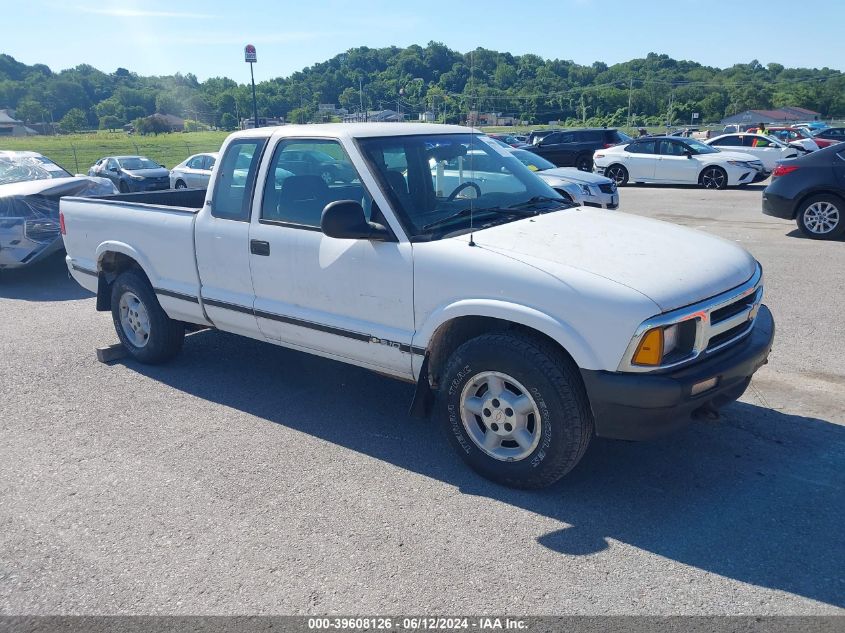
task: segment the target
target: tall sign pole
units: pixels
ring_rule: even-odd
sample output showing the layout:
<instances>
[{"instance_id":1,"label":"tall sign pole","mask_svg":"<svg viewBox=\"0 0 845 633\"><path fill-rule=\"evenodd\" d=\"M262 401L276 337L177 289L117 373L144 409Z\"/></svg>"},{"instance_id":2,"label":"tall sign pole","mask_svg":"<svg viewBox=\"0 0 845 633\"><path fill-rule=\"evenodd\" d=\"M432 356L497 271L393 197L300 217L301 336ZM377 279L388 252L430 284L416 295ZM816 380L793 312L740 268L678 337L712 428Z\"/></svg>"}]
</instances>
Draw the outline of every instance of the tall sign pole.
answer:
<instances>
[{"instance_id":1,"label":"tall sign pole","mask_svg":"<svg viewBox=\"0 0 845 633\"><path fill-rule=\"evenodd\" d=\"M257 103L253 68L253 64L257 62L257 57L255 45L247 44L244 49L245 61L250 64L251 81L252 89L253 106L254 128L258 129Z\"/></svg>"}]
</instances>

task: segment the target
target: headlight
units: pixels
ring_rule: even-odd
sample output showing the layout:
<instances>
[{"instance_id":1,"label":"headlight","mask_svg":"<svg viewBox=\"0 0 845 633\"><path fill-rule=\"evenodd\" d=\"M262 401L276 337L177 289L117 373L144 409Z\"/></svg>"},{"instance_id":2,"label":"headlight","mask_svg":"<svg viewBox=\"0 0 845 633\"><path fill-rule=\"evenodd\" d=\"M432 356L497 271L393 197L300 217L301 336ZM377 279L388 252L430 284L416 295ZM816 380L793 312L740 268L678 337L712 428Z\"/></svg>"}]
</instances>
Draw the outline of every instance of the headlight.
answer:
<instances>
[{"instance_id":1,"label":"headlight","mask_svg":"<svg viewBox=\"0 0 845 633\"><path fill-rule=\"evenodd\" d=\"M682 336L681 326L692 330L687 333L688 343L691 347L695 334L695 320L690 320L682 323L652 328L643 334L632 358L632 363L636 365L649 366L657 366L663 363L663 360L677 350Z\"/></svg>"},{"instance_id":2,"label":"headlight","mask_svg":"<svg viewBox=\"0 0 845 633\"><path fill-rule=\"evenodd\" d=\"M750 167L749 166L749 162L747 161L730 160L729 159L728 164L739 167L744 168Z\"/></svg>"},{"instance_id":3,"label":"headlight","mask_svg":"<svg viewBox=\"0 0 845 633\"><path fill-rule=\"evenodd\" d=\"M128 174L131 179L139 181L142 180L146 179L145 178L144 176L138 175Z\"/></svg>"},{"instance_id":4,"label":"headlight","mask_svg":"<svg viewBox=\"0 0 845 633\"><path fill-rule=\"evenodd\" d=\"M580 184L579 188L582 194L587 196L591 196L592 194L590 187L588 185Z\"/></svg>"}]
</instances>

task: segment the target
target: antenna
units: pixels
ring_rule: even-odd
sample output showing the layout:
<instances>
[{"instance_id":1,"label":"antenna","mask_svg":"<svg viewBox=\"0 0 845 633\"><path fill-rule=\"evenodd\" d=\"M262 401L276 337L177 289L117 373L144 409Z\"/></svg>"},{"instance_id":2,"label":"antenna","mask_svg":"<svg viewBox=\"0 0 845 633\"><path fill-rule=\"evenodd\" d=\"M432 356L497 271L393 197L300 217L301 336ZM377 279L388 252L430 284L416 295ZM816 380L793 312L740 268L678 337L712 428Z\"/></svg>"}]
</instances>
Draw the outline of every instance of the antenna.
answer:
<instances>
[{"instance_id":1,"label":"antenna","mask_svg":"<svg viewBox=\"0 0 845 633\"><path fill-rule=\"evenodd\" d=\"M471 127L471 139L470 148L474 147L475 127L476 121L478 114L473 108L475 104L473 98L475 85L474 84L474 49L470 53L471 66L470 81L470 86L469 115L474 111L477 113L473 119L473 124ZM474 224L473 219L474 209L473 198L469 198L470 206L470 237L469 246L475 246L474 237ZM473 154L469 151L469 165L471 177L474 172Z\"/></svg>"}]
</instances>

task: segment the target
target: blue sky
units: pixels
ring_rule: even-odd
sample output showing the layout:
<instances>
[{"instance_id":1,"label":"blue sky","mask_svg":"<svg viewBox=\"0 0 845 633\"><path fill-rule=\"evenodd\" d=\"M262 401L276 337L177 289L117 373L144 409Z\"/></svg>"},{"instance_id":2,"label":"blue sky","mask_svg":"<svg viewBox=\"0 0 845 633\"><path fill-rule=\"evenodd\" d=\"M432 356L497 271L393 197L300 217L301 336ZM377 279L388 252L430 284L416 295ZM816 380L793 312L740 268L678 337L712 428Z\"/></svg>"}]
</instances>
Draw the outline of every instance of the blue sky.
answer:
<instances>
[{"instance_id":1,"label":"blue sky","mask_svg":"<svg viewBox=\"0 0 845 633\"><path fill-rule=\"evenodd\" d=\"M840 25L845 24L845 0L818 0L802 8L793 0L768 0L763 3L690 0L560 0L390 1L374 0L252 1L210 0L203 2L152 0L31 0L14 3L13 18L0 22L0 51L26 63L44 63L56 70L87 62L109 73L121 66L144 75L194 72L200 79L223 74L243 83L250 77L243 56L243 45L253 43L257 48L256 80L286 75L356 46L376 47L440 41L462 53L479 46L517 54L530 53L588 64L598 60L611 64L654 52L722 67L757 59L762 63L777 62L788 66L845 68L845 42ZM825 34L825 24L835 25Z\"/></svg>"}]
</instances>

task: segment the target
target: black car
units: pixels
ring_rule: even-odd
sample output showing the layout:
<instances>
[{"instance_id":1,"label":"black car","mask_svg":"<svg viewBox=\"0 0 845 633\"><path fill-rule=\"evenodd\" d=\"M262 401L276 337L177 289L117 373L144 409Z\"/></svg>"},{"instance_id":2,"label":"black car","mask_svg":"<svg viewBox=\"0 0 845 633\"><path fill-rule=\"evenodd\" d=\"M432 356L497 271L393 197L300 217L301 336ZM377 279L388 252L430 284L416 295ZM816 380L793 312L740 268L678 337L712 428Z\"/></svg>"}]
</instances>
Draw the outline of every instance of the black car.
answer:
<instances>
[{"instance_id":1,"label":"black car","mask_svg":"<svg viewBox=\"0 0 845 633\"><path fill-rule=\"evenodd\" d=\"M88 170L88 175L109 178L122 193L170 189L170 171L163 166L143 156L113 156L102 158Z\"/></svg>"},{"instance_id":2,"label":"black car","mask_svg":"<svg viewBox=\"0 0 845 633\"><path fill-rule=\"evenodd\" d=\"M845 234L845 164L845 145L836 144L798 158L779 161L772 175L772 182L763 192L763 213L769 215L786 219L795 219L801 232L814 239L832 239Z\"/></svg>"},{"instance_id":3,"label":"black car","mask_svg":"<svg viewBox=\"0 0 845 633\"><path fill-rule=\"evenodd\" d=\"M610 147L622 143L629 143L632 139L620 131L610 128L587 128L583 129L570 129L555 131L538 140L533 146L526 148L545 158L559 167L574 166L583 171L591 171L593 166L593 154L596 150Z\"/></svg>"},{"instance_id":4,"label":"black car","mask_svg":"<svg viewBox=\"0 0 845 633\"><path fill-rule=\"evenodd\" d=\"M819 138L841 142L845 142L845 127L832 127L823 129L820 131L813 133L813 138Z\"/></svg>"}]
</instances>

